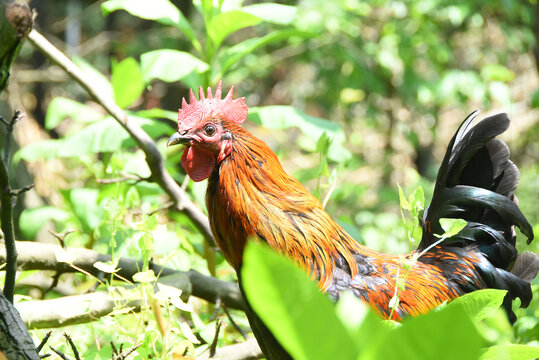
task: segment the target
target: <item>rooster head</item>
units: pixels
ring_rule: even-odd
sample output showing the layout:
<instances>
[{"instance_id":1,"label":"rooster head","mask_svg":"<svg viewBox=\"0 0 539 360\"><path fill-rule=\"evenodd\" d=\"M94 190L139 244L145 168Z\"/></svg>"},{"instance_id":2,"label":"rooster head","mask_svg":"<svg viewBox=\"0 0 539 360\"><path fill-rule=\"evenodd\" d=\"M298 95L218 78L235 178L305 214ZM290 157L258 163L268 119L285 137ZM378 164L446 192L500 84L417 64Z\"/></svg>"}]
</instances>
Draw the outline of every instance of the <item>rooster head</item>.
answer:
<instances>
[{"instance_id":1,"label":"rooster head","mask_svg":"<svg viewBox=\"0 0 539 360\"><path fill-rule=\"evenodd\" d=\"M195 181L201 181L209 177L215 166L228 156L232 150L232 135L226 128L227 123L241 124L246 120L248 109L244 102L245 98L233 99L233 86L229 91L225 98L221 100L222 90L222 82L220 81L214 95L209 87L205 97L203 87L199 87L199 100L191 88L189 104L184 97L178 115L178 131L169 138L167 146L181 144L186 146L181 159L182 165L190 177Z\"/></svg>"}]
</instances>

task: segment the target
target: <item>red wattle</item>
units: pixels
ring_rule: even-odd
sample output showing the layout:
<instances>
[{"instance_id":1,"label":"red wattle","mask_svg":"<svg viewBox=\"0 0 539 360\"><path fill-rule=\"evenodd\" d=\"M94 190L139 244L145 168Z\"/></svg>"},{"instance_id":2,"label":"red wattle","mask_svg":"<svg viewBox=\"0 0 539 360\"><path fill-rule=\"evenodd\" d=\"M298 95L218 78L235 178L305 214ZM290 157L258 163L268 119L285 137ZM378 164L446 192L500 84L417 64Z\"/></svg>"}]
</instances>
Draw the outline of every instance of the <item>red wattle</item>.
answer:
<instances>
[{"instance_id":1,"label":"red wattle","mask_svg":"<svg viewBox=\"0 0 539 360\"><path fill-rule=\"evenodd\" d=\"M182 155L181 162L183 167L191 178L193 181L198 182L207 179L211 175L216 163L215 157L212 152L203 147L189 146L184 151Z\"/></svg>"}]
</instances>

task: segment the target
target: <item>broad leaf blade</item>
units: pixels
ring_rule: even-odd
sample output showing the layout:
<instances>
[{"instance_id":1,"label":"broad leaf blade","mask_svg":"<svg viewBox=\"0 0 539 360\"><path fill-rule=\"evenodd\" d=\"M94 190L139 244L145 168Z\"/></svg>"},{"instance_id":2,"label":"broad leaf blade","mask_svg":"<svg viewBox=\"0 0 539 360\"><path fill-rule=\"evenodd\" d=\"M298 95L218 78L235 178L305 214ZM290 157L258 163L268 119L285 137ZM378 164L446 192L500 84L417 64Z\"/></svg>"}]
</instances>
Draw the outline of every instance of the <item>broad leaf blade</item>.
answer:
<instances>
[{"instance_id":1,"label":"broad leaf blade","mask_svg":"<svg viewBox=\"0 0 539 360\"><path fill-rule=\"evenodd\" d=\"M194 32L190 24L177 7L167 0L154 0L150 1L146 0L111 0L104 2L101 6L104 16L116 10L124 10L135 16L142 18L142 19L153 20L165 25L171 25L175 26L183 32L191 41L195 40Z\"/></svg>"},{"instance_id":2,"label":"broad leaf blade","mask_svg":"<svg viewBox=\"0 0 539 360\"><path fill-rule=\"evenodd\" d=\"M229 35L241 29L259 24L262 20L258 17L250 14L250 13L238 10L234 10L230 11L224 12L216 16L209 22L207 27L208 35L217 49L224 39Z\"/></svg>"},{"instance_id":3,"label":"broad leaf blade","mask_svg":"<svg viewBox=\"0 0 539 360\"><path fill-rule=\"evenodd\" d=\"M194 72L199 73L206 72L209 68L208 64L189 53L181 51L168 49L162 49L145 53L141 55L141 66L143 79L147 83L156 78L166 82L175 82L183 79Z\"/></svg>"},{"instance_id":4,"label":"broad leaf blade","mask_svg":"<svg viewBox=\"0 0 539 360\"><path fill-rule=\"evenodd\" d=\"M405 319L401 326L388 333L383 341L378 341L379 346L376 352L370 354L372 359L399 360L405 359L474 360L479 357L482 340L475 326L463 308L456 306L433 312L417 317Z\"/></svg>"},{"instance_id":5,"label":"broad leaf blade","mask_svg":"<svg viewBox=\"0 0 539 360\"><path fill-rule=\"evenodd\" d=\"M480 358L482 360L533 360L539 358L539 347L535 346L516 344L505 344L503 345L498 345L489 347L482 355Z\"/></svg>"},{"instance_id":6,"label":"broad leaf blade","mask_svg":"<svg viewBox=\"0 0 539 360\"><path fill-rule=\"evenodd\" d=\"M287 5L271 3L262 3L258 4L255 4L242 7L241 11L251 14L266 22L278 24L283 25L289 25L293 23L296 17L297 9L295 6L291 6Z\"/></svg>"},{"instance_id":7,"label":"broad leaf blade","mask_svg":"<svg viewBox=\"0 0 539 360\"><path fill-rule=\"evenodd\" d=\"M306 359L313 360L334 358L337 353L341 359L354 359L357 355L354 341L336 315L334 307L326 296L322 295L312 280L289 260L277 254L261 244L249 243L245 252L244 263L242 270L242 283L249 302L253 308L283 346L296 360Z\"/></svg>"},{"instance_id":8,"label":"broad leaf blade","mask_svg":"<svg viewBox=\"0 0 539 360\"><path fill-rule=\"evenodd\" d=\"M81 123L90 123L101 119L105 116L88 106L67 98L61 97L56 97L50 102L45 119L45 128L49 130L53 129L61 123L65 119L69 117L76 122Z\"/></svg>"},{"instance_id":9,"label":"broad leaf blade","mask_svg":"<svg viewBox=\"0 0 539 360\"><path fill-rule=\"evenodd\" d=\"M477 320L482 320L499 309L507 292L506 290L492 289L483 289L469 293L457 298L446 306L449 307L461 306L466 310L469 315Z\"/></svg>"},{"instance_id":10,"label":"broad leaf blade","mask_svg":"<svg viewBox=\"0 0 539 360\"><path fill-rule=\"evenodd\" d=\"M265 127L271 129L286 129L292 127L296 127L301 130L303 134L313 141L314 146L324 132L333 139L328 152L328 157L332 160L338 162L343 162L351 157L350 152L344 147L345 137L344 132L341 127L337 124L328 120L310 116L291 106L267 106L263 107L258 107L250 108L248 118L252 121Z\"/></svg>"},{"instance_id":11,"label":"broad leaf blade","mask_svg":"<svg viewBox=\"0 0 539 360\"><path fill-rule=\"evenodd\" d=\"M129 106L141 95L144 90L144 84L139 66L136 60L130 57L129 57L118 63L112 63L112 71L111 80L114 93L114 97L116 102L121 108L125 108Z\"/></svg>"}]
</instances>

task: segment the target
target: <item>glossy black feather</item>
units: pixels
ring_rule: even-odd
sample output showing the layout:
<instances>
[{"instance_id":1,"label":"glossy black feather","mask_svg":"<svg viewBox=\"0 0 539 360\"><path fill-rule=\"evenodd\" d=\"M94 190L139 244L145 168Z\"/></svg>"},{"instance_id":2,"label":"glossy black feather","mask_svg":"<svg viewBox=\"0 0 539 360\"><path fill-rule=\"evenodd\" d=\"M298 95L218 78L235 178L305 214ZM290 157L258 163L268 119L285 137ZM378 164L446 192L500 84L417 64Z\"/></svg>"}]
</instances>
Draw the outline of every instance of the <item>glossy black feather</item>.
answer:
<instances>
[{"instance_id":1,"label":"glossy black feather","mask_svg":"<svg viewBox=\"0 0 539 360\"><path fill-rule=\"evenodd\" d=\"M433 235L444 233L438 221L442 218L460 218L467 221L467 226L457 235L444 241L441 246L467 248L471 246L479 250L484 256L484 261L474 265L488 287L508 290L504 305L512 322L515 318L511 308L511 300L520 297L523 306L527 306L532 296L529 281L534 278L539 267L539 261L534 253L525 257L516 272L512 273L507 270L517 257L515 226L528 238L528 244L533 238L533 229L516 204L514 192L519 180L519 171L509 158L509 149L503 141L495 137L507 130L510 120L507 114L497 114L484 119L472 127L477 111L469 115L464 121L450 143L439 171L431 204L425 212L423 234L418 250L426 249L439 239Z\"/></svg>"}]
</instances>

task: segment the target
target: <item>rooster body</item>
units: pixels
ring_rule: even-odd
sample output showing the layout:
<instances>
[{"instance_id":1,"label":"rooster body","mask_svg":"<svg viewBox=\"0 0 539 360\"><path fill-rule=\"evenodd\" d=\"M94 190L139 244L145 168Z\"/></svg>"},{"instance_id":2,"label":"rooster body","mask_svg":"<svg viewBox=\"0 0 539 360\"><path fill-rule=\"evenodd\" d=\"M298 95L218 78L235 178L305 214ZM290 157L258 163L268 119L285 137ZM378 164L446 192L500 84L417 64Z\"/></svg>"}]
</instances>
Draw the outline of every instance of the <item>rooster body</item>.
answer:
<instances>
[{"instance_id":1,"label":"rooster body","mask_svg":"<svg viewBox=\"0 0 539 360\"><path fill-rule=\"evenodd\" d=\"M384 317L399 320L406 315L418 315L468 292L485 288L495 288L508 290L504 305L512 322L515 318L511 308L512 300L519 296L522 306L528 306L532 296L529 282L534 278L539 268L539 259L530 253L520 255L523 270L516 274L510 273L507 267L517 259L514 226L518 226L531 242L533 231L513 200L513 193L518 181L518 170L509 159L509 152L505 143L494 137L507 129L509 122L507 115L499 114L484 120L474 127L470 125L476 113L467 118L451 142L439 172L431 205L425 214L422 240L416 254L417 261L408 270L403 267L405 256L381 254L356 242L326 213L318 199L312 195L295 179L285 172L274 152L262 141L240 126L248 114L243 99L232 100L232 88L225 99L221 99L221 83L213 97L209 88L206 97L200 88L198 101L192 91L189 105L184 99L179 116L178 132L170 138L169 144L186 144L187 148L182 157L182 163L188 174L195 180L209 179L206 198L212 232L227 261L240 273L243 251L248 239L256 238L292 259L317 280L321 290L336 300L347 289L368 303ZM268 358L285 359L286 355L249 306L247 313L255 334ZM438 221L441 217L466 219L467 225L459 234L438 244L435 235L443 233ZM405 277L404 289L399 296L400 303L392 313L389 303L395 292L397 279Z\"/></svg>"}]
</instances>

